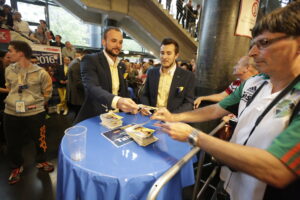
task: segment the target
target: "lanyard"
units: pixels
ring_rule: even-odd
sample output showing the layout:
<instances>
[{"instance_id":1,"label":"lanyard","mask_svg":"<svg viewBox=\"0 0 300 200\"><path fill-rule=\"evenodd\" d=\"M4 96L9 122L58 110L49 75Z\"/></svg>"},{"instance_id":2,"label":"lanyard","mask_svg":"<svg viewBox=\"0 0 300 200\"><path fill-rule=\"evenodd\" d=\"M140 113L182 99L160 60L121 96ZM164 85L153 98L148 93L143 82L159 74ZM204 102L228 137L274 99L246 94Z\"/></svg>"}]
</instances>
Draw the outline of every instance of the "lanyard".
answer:
<instances>
[{"instance_id":1,"label":"lanyard","mask_svg":"<svg viewBox=\"0 0 300 200\"><path fill-rule=\"evenodd\" d=\"M257 119L254 126L253 127L243 145L246 145L250 137L256 128L262 120L267 113L271 110L273 106L279 102L289 91L291 91L295 84L299 82L300 80L300 75L298 75L284 90L280 92L277 96L267 107L263 112ZM246 107L250 105L253 101L253 100L265 84L267 82L264 82L253 95L252 97L247 103Z\"/></svg>"},{"instance_id":2,"label":"lanyard","mask_svg":"<svg viewBox=\"0 0 300 200\"><path fill-rule=\"evenodd\" d=\"M23 91L23 90L28 88L27 81L27 72L23 73L19 72L17 76L18 80L18 93L21 97L21 95Z\"/></svg>"}]
</instances>

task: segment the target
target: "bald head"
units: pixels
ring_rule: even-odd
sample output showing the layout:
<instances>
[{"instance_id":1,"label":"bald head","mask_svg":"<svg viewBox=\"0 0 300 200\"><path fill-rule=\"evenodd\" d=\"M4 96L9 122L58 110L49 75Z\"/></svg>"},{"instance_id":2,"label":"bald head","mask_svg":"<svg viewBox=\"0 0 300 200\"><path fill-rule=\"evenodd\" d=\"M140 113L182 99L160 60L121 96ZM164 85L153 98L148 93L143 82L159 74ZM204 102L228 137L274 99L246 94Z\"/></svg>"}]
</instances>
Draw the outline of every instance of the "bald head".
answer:
<instances>
[{"instance_id":1,"label":"bald head","mask_svg":"<svg viewBox=\"0 0 300 200\"><path fill-rule=\"evenodd\" d=\"M253 59L248 56L244 56L240 58L240 59L234 67L233 74L235 76L241 80L242 82L255 75L259 73L258 72L254 65Z\"/></svg>"}]
</instances>

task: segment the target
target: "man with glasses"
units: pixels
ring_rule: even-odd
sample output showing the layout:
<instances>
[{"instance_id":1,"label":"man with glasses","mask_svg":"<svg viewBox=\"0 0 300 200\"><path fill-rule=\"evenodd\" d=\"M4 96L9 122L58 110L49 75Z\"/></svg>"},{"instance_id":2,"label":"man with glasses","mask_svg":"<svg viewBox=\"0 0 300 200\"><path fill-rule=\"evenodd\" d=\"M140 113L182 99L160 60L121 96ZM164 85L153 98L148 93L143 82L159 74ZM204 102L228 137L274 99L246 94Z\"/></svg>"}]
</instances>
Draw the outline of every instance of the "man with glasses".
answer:
<instances>
[{"instance_id":1,"label":"man with glasses","mask_svg":"<svg viewBox=\"0 0 300 200\"><path fill-rule=\"evenodd\" d=\"M158 125L173 138L180 141L186 141L205 150L219 161L229 167L222 167L220 178L225 181L224 188L229 194L229 199L299 199L300 185L300 111L299 107L300 93L300 2L293 2L287 6L276 10L267 15L259 22L255 26L252 31L253 39L249 53L249 57L253 57L257 68L262 74L249 79L245 82L232 94L219 103L189 112L172 114L165 109L160 110L151 118L170 122ZM200 122L219 118L231 112L238 114L238 122L231 140L227 142L210 136L184 123L178 123L178 121L189 122Z\"/></svg>"}]
</instances>

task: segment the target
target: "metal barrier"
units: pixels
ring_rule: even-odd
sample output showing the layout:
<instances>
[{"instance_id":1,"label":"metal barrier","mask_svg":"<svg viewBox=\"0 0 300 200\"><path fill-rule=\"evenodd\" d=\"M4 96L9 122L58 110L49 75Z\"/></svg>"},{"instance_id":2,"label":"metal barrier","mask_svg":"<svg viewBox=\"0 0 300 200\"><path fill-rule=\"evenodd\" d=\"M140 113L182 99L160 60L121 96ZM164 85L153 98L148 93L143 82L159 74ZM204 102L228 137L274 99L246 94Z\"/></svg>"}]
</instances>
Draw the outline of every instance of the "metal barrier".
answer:
<instances>
[{"instance_id":1,"label":"metal barrier","mask_svg":"<svg viewBox=\"0 0 300 200\"><path fill-rule=\"evenodd\" d=\"M160 191L169 180L173 178L176 174L190 159L200 151L200 148L198 147L194 147L193 149L184 156L173 166L158 179L155 182L148 193L147 200L155 200ZM225 125L225 122L223 120L219 125L210 132L209 135L213 136L216 133Z\"/></svg>"}]
</instances>

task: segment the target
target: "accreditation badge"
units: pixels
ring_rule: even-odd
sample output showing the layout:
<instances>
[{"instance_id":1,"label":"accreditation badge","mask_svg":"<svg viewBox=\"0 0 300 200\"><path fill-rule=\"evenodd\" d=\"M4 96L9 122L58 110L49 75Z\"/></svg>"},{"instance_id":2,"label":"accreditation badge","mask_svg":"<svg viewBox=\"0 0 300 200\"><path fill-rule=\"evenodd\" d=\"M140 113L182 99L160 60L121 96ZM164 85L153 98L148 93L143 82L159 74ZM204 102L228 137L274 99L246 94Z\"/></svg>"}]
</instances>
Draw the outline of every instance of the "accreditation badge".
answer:
<instances>
[{"instance_id":1,"label":"accreditation badge","mask_svg":"<svg viewBox=\"0 0 300 200\"><path fill-rule=\"evenodd\" d=\"M20 101L16 101L16 112L20 113L24 113L25 111L25 102L23 101L18 100Z\"/></svg>"}]
</instances>

